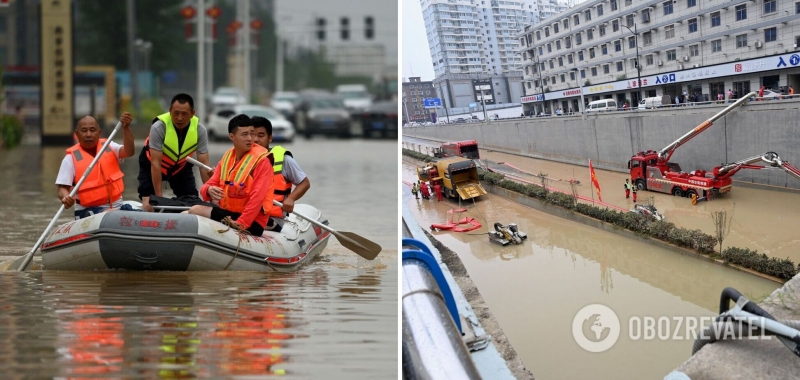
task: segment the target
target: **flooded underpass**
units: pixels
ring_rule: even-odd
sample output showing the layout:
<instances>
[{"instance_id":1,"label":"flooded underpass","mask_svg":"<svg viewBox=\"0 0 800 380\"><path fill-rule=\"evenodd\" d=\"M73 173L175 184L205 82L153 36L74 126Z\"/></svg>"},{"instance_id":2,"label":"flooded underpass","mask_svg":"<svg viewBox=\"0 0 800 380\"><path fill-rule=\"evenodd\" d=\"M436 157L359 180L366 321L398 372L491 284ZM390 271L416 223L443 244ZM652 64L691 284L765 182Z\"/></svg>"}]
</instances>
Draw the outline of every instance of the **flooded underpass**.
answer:
<instances>
[{"instance_id":1,"label":"flooded underpass","mask_svg":"<svg viewBox=\"0 0 800 380\"><path fill-rule=\"evenodd\" d=\"M248 378L283 375L293 378L397 378L398 306L396 155L396 141L314 139L285 144L311 180L312 188L299 202L316 206L328 219L334 230L354 232L381 245L384 249L375 261L366 261L344 247L333 237L318 259L294 273L220 272L67 272L40 270L24 272L0 272L0 305L4 311L0 319L0 356L5 378ZM65 149L28 145L0 153L0 172L4 179L0 194L0 255L6 260L23 255L31 249L59 207L54 182ZM135 158L124 161L125 200L136 200L138 163ZM231 143L214 143L209 146L211 163L216 163ZM59 222L71 221L71 210L64 213ZM370 213L357 212L361 208L370 209ZM138 154L142 141L137 141Z\"/></svg>"},{"instance_id":2,"label":"flooded underpass","mask_svg":"<svg viewBox=\"0 0 800 380\"><path fill-rule=\"evenodd\" d=\"M511 344L537 379L600 378L662 378L691 356L692 340L637 340L629 338L627 322L633 317L711 317L717 314L720 290L731 285L751 299L760 300L779 287L777 283L631 239L539 212L490 194L474 202L464 202L468 215L477 219L484 227L467 233L433 232L433 236L445 246L457 253ZM613 310L622 322L622 333L614 346L603 353L591 353L581 348L573 337L572 324L577 312L589 304L602 304ZM403 199L422 226L446 222L447 212L457 203L415 199L405 186ZM519 230L528 234L528 239L521 245L502 246L490 243L486 234L495 222L517 224ZM408 183L416 180L413 163L405 158L401 178Z\"/></svg>"}]
</instances>

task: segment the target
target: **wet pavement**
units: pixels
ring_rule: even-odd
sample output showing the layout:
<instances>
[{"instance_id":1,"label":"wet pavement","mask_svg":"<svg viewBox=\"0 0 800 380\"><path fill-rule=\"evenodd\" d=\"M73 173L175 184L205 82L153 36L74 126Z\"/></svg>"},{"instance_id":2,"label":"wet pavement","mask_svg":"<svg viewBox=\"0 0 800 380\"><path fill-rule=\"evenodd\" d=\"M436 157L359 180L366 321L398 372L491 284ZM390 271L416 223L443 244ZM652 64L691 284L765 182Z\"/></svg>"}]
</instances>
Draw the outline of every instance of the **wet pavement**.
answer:
<instances>
[{"instance_id":1,"label":"wet pavement","mask_svg":"<svg viewBox=\"0 0 800 380\"><path fill-rule=\"evenodd\" d=\"M40 271L0 273L0 306L5 310L0 317L0 361L6 378L63 378L94 377L117 378L201 377L232 378L285 374L292 378L397 378L397 299L397 163L396 142L322 139L300 140L284 146L291 151L311 180L312 188L299 203L309 203L322 211L336 230L354 232L381 245L385 249L375 261L365 261L332 239L319 259L295 273L213 272L182 273L170 272L72 272ZM54 182L65 148L20 147L11 151L0 151L0 172L4 179L0 194L0 255L7 259L22 255L29 251L59 207ZM123 199L136 200L138 162L132 157L123 164L126 188ZM214 143L210 146L211 163L216 163L230 144ZM72 212L65 212L60 221L68 222Z\"/></svg>"}]
</instances>

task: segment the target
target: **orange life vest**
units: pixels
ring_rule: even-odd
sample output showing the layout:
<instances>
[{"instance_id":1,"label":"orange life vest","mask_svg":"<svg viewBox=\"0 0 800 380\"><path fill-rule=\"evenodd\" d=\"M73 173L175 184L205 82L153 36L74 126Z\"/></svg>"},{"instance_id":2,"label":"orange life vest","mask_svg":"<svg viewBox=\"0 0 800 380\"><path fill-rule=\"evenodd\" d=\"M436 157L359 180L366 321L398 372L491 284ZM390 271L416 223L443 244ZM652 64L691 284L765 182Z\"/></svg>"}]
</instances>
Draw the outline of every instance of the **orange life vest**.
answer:
<instances>
[{"instance_id":1,"label":"orange life vest","mask_svg":"<svg viewBox=\"0 0 800 380\"><path fill-rule=\"evenodd\" d=\"M124 175L120 168L118 159L109 146L102 154L95 167L89 174L77 192L78 204L85 207L94 207L107 204L112 205L114 201L121 198L124 188L124 184L122 179ZM81 148L79 143L65 150L71 156L75 169L75 176L73 180L73 186L81 178L93 160L93 156ZM98 150L105 143L106 139L100 139L98 143Z\"/></svg>"},{"instance_id":2,"label":"orange life vest","mask_svg":"<svg viewBox=\"0 0 800 380\"><path fill-rule=\"evenodd\" d=\"M159 120L165 124L165 137L162 146L161 173L168 178L180 172L187 165L186 158L194 153L198 146L198 129L199 119L197 116L193 116L190 121L183 144L179 144L179 140L176 129L173 124L169 113L165 113L153 119L153 123ZM147 158L152 161L149 150L149 135L145 141L144 148Z\"/></svg>"},{"instance_id":3,"label":"orange life vest","mask_svg":"<svg viewBox=\"0 0 800 380\"><path fill-rule=\"evenodd\" d=\"M249 198L254 184L253 171L259 162L264 159L271 159L270 153L264 148L256 144L254 144L250 151L245 154L237 163L235 149L233 148L226 152L222 159L221 166L220 180L223 193L223 197L220 202L220 207L226 210L239 213L243 212ZM267 193L262 203L262 212L267 215L274 206L272 205L274 184L270 183Z\"/></svg>"},{"instance_id":4,"label":"orange life vest","mask_svg":"<svg viewBox=\"0 0 800 380\"><path fill-rule=\"evenodd\" d=\"M280 146L274 146L270 151L274 158L273 169L274 199L281 202L291 193L292 183L288 182L282 174L283 164L286 156L292 156L292 153ZM276 206L272 208L269 215L273 217L283 218L284 214L281 208Z\"/></svg>"}]
</instances>

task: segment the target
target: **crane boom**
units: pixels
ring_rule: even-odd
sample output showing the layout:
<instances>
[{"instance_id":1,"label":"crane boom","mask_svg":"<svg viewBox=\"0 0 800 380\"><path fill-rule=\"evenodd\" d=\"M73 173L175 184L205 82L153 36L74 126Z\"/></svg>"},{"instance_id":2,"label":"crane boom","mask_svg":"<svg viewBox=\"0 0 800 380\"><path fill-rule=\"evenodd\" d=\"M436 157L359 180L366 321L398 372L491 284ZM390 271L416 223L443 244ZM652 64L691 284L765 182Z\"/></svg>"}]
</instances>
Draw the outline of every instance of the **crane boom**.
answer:
<instances>
[{"instance_id":1,"label":"crane boom","mask_svg":"<svg viewBox=\"0 0 800 380\"><path fill-rule=\"evenodd\" d=\"M756 92L750 92L707 120L685 134L658 152L659 161L668 162L671 156L677 148L684 144L713 125L713 122L725 115L749 100L750 97L758 95Z\"/></svg>"},{"instance_id":2,"label":"crane boom","mask_svg":"<svg viewBox=\"0 0 800 380\"><path fill-rule=\"evenodd\" d=\"M798 179L800 179L800 169L797 168L789 164L788 162L781 160L779 156L774 152L767 152L762 158L762 160L775 167L775 166L779 167L785 171L789 174L792 175Z\"/></svg>"},{"instance_id":3,"label":"crane boom","mask_svg":"<svg viewBox=\"0 0 800 380\"><path fill-rule=\"evenodd\" d=\"M776 152L766 152L764 154L748 158L729 164L724 165L714 168L714 178L718 179L729 178L742 169L762 169L767 166L752 165L760 161L765 163L770 167L780 168L796 178L800 179L800 169L794 167L787 162L782 160Z\"/></svg>"}]
</instances>

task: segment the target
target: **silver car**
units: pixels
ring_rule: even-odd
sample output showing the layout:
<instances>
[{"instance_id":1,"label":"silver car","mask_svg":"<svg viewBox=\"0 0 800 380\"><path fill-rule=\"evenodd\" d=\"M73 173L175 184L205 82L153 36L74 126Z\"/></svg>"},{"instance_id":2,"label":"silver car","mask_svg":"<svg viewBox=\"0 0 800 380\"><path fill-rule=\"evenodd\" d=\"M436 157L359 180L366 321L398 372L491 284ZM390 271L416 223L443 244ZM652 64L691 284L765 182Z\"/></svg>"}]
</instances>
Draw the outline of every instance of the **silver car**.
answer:
<instances>
[{"instance_id":1,"label":"silver car","mask_svg":"<svg viewBox=\"0 0 800 380\"><path fill-rule=\"evenodd\" d=\"M240 114L244 114L251 117L260 116L269 120L273 127L273 141L278 142L291 142L294 138L296 133L294 125L288 120L283 117L280 112L272 108L264 106L251 104L245 104L241 105L225 106L218 107L211 113L207 127L209 135L209 139L228 140L228 123L233 116Z\"/></svg>"}]
</instances>

